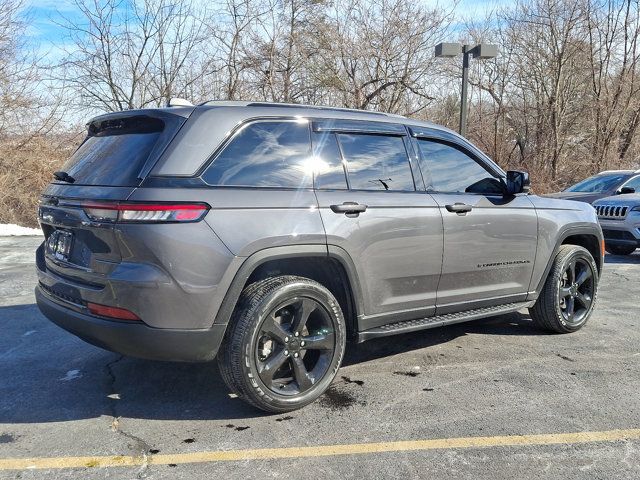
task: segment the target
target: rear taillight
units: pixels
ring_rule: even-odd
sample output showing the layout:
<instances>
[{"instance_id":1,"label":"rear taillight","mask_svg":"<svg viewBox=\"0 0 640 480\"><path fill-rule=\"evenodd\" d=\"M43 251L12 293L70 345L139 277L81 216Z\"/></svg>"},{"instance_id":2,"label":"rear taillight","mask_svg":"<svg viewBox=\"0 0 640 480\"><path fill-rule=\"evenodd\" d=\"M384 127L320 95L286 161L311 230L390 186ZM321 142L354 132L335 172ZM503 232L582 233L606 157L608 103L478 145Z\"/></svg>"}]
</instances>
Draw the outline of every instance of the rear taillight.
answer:
<instances>
[{"instance_id":1,"label":"rear taillight","mask_svg":"<svg viewBox=\"0 0 640 480\"><path fill-rule=\"evenodd\" d=\"M122 308L109 306L88 302L87 307L91 314L104 317L123 320L140 321L140 319L137 315L130 311Z\"/></svg>"},{"instance_id":2,"label":"rear taillight","mask_svg":"<svg viewBox=\"0 0 640 480\"><path fill-rule=\"evenodd\" d=\"M116 203L100 202L89 202L81 204L85 214L92 220L102 222L137 223L180 223L200 221L206 214L210 207L204 203L134 203L120 202Z\"/></svg>"}]
</instances>

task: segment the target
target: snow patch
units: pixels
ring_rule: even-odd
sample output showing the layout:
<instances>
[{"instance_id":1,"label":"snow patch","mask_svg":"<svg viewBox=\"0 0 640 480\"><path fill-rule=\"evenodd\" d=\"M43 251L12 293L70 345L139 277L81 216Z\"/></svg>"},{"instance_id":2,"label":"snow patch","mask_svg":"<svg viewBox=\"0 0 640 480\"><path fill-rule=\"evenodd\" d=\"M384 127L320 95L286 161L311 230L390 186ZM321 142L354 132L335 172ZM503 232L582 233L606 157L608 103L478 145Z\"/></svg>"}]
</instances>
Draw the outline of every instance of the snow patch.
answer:
<instances>
[{"instance_id":1,"label":"snow patch","mask_svg":"<svg viewBox=\"0 0 640 480\"><path fill-rule=\"evenodd\" d=\"M42 235L42 231L39 229L32 228L20 226L15 224L0 224L0 236L29 236Z\"/></svg>"}]
</instances>

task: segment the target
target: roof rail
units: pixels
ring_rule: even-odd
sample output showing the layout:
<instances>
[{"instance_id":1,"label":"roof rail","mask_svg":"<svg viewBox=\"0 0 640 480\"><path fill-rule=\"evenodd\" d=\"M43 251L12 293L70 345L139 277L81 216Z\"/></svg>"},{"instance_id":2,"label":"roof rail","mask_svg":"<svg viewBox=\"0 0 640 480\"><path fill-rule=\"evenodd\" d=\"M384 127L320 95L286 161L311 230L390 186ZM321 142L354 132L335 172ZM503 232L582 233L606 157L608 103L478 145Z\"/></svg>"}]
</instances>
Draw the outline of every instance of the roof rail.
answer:
<instances>
[{"instance_id":1,"label":"roof rail","mask_svg":"<svg viewBox=\"0 0 640 480\"><path fill-rule=\"evenodd\" d=\"M267 102L230 101L222 100L213 100L202 103L203 106L237 106L260 107L276 107L323 110L338 111L353 113L358 113L391 117L406 118L400 115L389 113L372 111L357 109L337 107L311 105L287 103Z\"/></svg>"},{"instance_id":2,"label":"roof rail","mask_svg":"<svg viewBox=\"0 0 640 480\"><path fill-rule=\"evenodd\" d=\"M636 171L633 170L635 169L613 169L609 170L605 170L597 173L597 175L609 174L618 173L636 173L640 172L640 170Z\"/></svg>"},{"instance_id":3,"label":"roof rail","mask_svg":"<svg viewBox=\"0 0 640 480\"><path fill-rule=\"evenodd\" d=\"M171 97L167 104L167 107L186 106L193 106L193 104L189 101L185 99L177 97Z\"/></svg>"},{"instance_id":4,"label":"roof rail","mask_svg":"<svg viewBox=\"0 0 640 480\"><path fill-rule=\"evenodd\" d=\"M198 106L247 106L252 102L237 100L209 100L211 101L206 101L199 104Z\"/></svg>"}]
</instances>

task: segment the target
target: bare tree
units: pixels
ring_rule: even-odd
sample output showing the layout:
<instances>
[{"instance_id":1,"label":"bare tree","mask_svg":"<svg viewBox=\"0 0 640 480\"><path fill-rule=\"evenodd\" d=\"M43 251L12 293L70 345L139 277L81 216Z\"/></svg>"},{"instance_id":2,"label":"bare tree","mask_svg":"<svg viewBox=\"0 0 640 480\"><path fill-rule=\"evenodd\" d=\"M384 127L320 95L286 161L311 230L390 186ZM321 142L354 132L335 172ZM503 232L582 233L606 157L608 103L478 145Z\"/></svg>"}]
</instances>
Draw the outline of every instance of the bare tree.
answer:
<instances>
[{"instance_id":1,"label":"bare tree","mask_svg":"<svg viewBox=\"0 0 640 480\"><path fill-rule=\"evenodd\" d=\"M268 14L271 6L260 0L226 0L222 8L216 12L217 21L210 22L208 29L209 34L216 42L211 57L215 59L213 70L215 82L220 86L212 89L218 98L233 100L249 94L246 88L246 75L248 70L252 68L253 60L249 58L255 48L251 41L259 25Z\"/></svg>"},{"instance_id":2,"label":"bare tree","mask_svg":"<svg viewBox=\"0 0 640 480\"><path fill-rule=\"evenodd\" d=\"M28 16L22 0L0 0L0 135L32 135L46 133L59 122L59 100L46 93L43 79L42 59L25 44L24 30L27 26Z\"/></svg>"},{"instance_id":3,"label":"bare tree","mask_svg":"<svg viewBox=\"0 0 640 480\"><path fill-rule=\"evenodd\" d=\"M73 0L80 15L64 18L60 23L71 41L71 47L66 48L66 56L59 66L57 80L64 83L64 87L76 93L79 105L84 108L112 111L160 105L172 96L183 92L206 72L206 62L201 63L201 69L192 70L200 48L207 41L201 19L206 16L202 11L196 11L192 2L173 3L169 0L142 0L124 4L121 0Z\"/></svg>"},{"instance_id":4,"label":"bare tree","mask_svg":"<svg viewBox=\"0 0 640 480\"><path fill-rule=\"evenodd\" d=\"M424 109L431 99L430 93L433 64L433 46L444 37L452 20L452 10L446 11L441 8L427 9L421 5L407 0L345 0L336 2L333 11L327 15L320 42L323 47L321 72L325 72L321 81L346 106L365 109L373 108L396 113L414 114Z\"/></svg>"},{"instance_id":5,"label":"bare tree","mask_svg":"<svg viewBox=\"0 0 640 480\"><path fill-rule=\"evenodd\" d=\"M638 39L640 35L640 20L638 16L638 2L630 0L619 2L604 2L595 0L590 2L587 28L590 47L592 97L589 102L591 126L589 130L591 141L591 155L594 170L606 168L608 164L626 156L630 143L628 139L635 134L637 127L637 117L640 110L640 84L637 71L640 52L638 48Z\"/></svg>"}]
</instances>

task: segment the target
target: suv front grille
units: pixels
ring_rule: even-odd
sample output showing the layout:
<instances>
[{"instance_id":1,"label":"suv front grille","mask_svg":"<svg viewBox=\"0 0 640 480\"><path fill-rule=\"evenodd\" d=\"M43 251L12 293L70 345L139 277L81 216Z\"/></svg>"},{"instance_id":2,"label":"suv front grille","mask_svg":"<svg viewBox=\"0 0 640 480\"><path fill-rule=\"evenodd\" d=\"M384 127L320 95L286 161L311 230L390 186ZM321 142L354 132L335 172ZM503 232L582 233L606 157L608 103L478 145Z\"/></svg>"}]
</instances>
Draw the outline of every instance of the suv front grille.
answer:
<instances>
[{"instance_id":1,"label":"suv front grille","mask_svg":"<svg viewBox=\"0 0 640 480\"><path fill-rule=\"evenodd\" d=\"M597 205L595 207L598 217L604 219L624 219L626 216L629 208L628 206L610 205Z\"/></svg>"}]
</instances>

